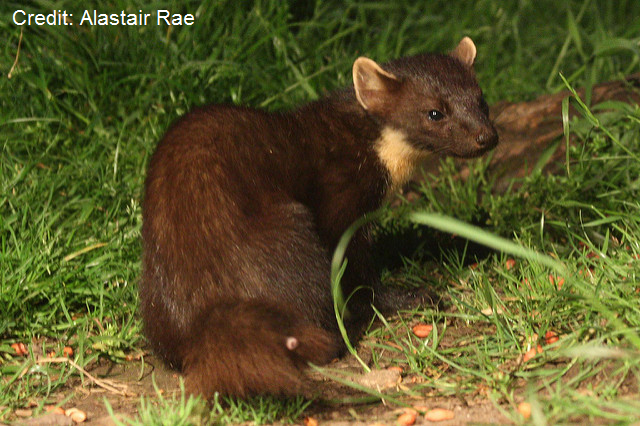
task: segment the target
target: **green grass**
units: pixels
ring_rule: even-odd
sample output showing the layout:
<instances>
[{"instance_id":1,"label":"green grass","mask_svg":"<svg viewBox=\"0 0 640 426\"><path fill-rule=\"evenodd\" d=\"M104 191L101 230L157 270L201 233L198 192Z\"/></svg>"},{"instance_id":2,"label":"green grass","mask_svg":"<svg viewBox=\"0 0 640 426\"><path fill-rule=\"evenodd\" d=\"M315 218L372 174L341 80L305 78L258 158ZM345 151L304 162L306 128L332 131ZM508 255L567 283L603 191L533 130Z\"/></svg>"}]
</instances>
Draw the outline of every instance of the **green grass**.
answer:
<instances>
[{"instance_id":1,"label":"green grass","mask_svg":"<svg viewBox=\"0 0 640 426\"><path fill-rule=\"evenodd\" d=\"M514 404L525 398L539 401L539 416L551 423L603 419L621 421L640 415L640 404L619 395L621 383L636 390L640 381L640 206L638 199L640 163L634 154L640 143L640 108L623 105L609 105L610 111L597 115L601 127L595 128L589 119L581 119L571 124L571 133L584 142L570 147L569 172L550 177L535 173L523 180L520 187L503 195L491 194L480 164L465 184L442 180L422 185L423 201L430 209L474 221L498 234L513 238L522 245L550 255L561 263L561 267L545 266L540 261L515 258L515 266L507 266L507 256L498 254L476 260L469 254L465 262L459 251L444 252L445 264L428 259L408 264L395 276L417 277L429 271L448 283L435 283L448 293L449 308L444 312L435 309L413 312L410 317L448 329L453 338L442 348L435 337L426 342L411 337L409 330L397 339L398 330L377 331L384 339L394 338L395 344L403 348L397 362L423 378L425 391L456 395L475 392L481 385L488 386L493 397ZM521 362L522 354L540 343L545 351L528 362ZM446 380L434 380L423 373L442 370L445 365L452 367ZM544 337L550 331L561 337L558 343L546 344ZM473 239L474 235L459 225L455 233ZM498 236L493 236L493 245L499 245ZM423 206L413 205L409 209L422 210ZM508 253L511 247L504 245L502 250ZM470 326L477 330L469 336Z\"/></svg>"},{"instance_id":2,"label":"green grass","mask_svg":"<svg viewBox=\"0 0 640 426\"><path fill-rule=\"evenodd\" d=\"M113 409L110 403L105 398L105 404L110 415L117 426L134 425L146 426L153 425L169 425L173 426L184 425L244 423L260 424L273 423L282 419L298 419L312 402L300 396L288 399L284 401L275 397L256 397L246 400L239 400L216 397L208 404L199 397L186 394L182 380L179 394L166 398L154 382L156 393L150 397L141 397L137 416L132 418L119 416Z\"/></svg>"},{"instance_id":3,"label":"green grass","mask_svg":"<svg viewBox=\"0 0 640 426\"><path fill-rule=\"evenodd\" d=\"M148 158L169 123L195 105L213 102L239 103L274 109L291 107L350 83L352 61L361 54L380 60L427 51L449 51L464 34L472 37L478 46L477 74L489 102L524 100L565 88L560 71L572 87L588 86L639 70L640 4L636 1L507 2L488 0L462 4L443 1L327 2L304 6L269 0L254 2L174 2L119 0L107 2L54 1L2 2L0 12L0 142L0 421L33 399L41 403L78 373L65 364L36 364L36 353L62 352L64 346L73 346L75 362L86 366L101 356L119 362L143 348L135 289L140 271L141 192ZM637 402L619 397L616 383L624 378L638 386L640 237L640 163L638 159L640 115L637 107L612 104L605 108L592 107L566 129L575 140L561 173L550 177L535 172L505 194L495 194L482 162L475 163L468 181L456 181L451 163L443 164L440 179L428 178L420 189L422 200L385 214L382 229L393 234L408 230L426 240L425 247L385 273L386 281L429 286L444 295L448 309L427 308L406 314L405 323L424 319L440 330L426 343L416 340L401 322L371 332L374 337L393 340L403 350L384 360L374 344L371 349L381 365L401 364L424 379L412 392L459 395L485 385L492 400L513 403L525 398L534 402L534 420L552 423L581 419L621 420L640 411ZM408 221L409 214L419 211L440 213L482 226L485 230L557 259L568 270L560 291L548 280L555 272L538 263L517 259L516 266L507 270L503 255L480 256L475 269L469 268L473 253L443 249L437 261L426 254L435 233ZM5 78L16 58L21 30L10 21L14 9L43 13L65 9L78 17L84 8L112 12L165 9L198 15L192 27L24 27L17 64L10 79ZM540 338L551 329L563 338L551 348L524 365L516 362L537 334ZM30 349L30 357L16 357L10 344L24 341ZM236 411L267 413L258 400ZM442 370L445 363L451 367L436 381L428 373ZM235 412L225 403L219 414ZM465 325L474 333L458 336ZM484 315L488 307L503 314ZM257 414L256 421L274 421Z\"/></svg>"}]
</instances>

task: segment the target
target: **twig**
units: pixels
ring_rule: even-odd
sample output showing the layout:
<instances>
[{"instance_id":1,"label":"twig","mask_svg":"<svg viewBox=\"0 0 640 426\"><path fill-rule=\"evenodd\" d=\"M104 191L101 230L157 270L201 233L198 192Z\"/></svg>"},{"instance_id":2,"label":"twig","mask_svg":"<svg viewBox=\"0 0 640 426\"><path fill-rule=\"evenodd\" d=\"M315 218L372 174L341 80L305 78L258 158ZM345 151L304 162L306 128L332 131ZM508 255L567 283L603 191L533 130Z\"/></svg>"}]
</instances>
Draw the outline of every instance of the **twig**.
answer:
<instances>
[{"instance_id":1,"label":"twig","mask_svg":"<svg viewBox=\"0 0 640 426\"><path fill-rule=\"evenodd\" d=\"M21 44L23 36L23 28L25 27L21 27L21 29L19 39L16 56L13 64L7 76L9 80L10 79L12 78L12 74L18 62L19 56L20 54Z\"/></svg>"},{"instance_id":2,"label":"twig","mask_svg":"<svg viewBox=\"0 0 640 426\"><path fill-rule=\"evenodd\" d=\"M72 366L97 386L102 388L114 394L125 396L134 396L135 394L129 391L127 385L110 380L100 379L92 375L74 361L66 357L58 357L54 358L41 358L35 361L36 364L57 363L66 363ZM28 369L26 369L21 373L21 377L25 375Z\"/></svg>"},{"instance_id":3,"label":"twig","mask_svg":"<svg viewBox=\"0 0 640 426\"><path fill-rule=\"evenodd\" d=\"M88 246L76 252L70 254L64 257L62 261L67 262L79 256L95 249L103 247L108 244L104 243L97 243L90 246Z\"/></svg>"}]
</instances>

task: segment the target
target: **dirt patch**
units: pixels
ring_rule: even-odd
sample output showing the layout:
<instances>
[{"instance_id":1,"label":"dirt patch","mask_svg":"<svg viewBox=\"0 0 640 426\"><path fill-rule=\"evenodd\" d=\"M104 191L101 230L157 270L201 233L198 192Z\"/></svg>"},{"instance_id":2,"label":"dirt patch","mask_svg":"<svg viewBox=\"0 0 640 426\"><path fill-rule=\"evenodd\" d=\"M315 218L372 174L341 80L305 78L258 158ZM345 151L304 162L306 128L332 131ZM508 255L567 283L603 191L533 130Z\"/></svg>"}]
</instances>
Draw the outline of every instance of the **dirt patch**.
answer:
<instances>
[{"instance_id":1,"label":"dirt patch","mask_svg":"<svg viewBox=\"0 0 640 426\"><path fill-rule=\"evenodd\" d=\"M88 378L75 378L68 381L65 389L57 392L49 398L49 404L54 405L58 404L64 408L75 407L87 414L87 421L83 424L98 425L110 425L114 423L108 412L105 401L109 403L117 415L125 417L135 417L138 411L141 396L156 397L158 391L167 396L180 393L179 376L176 372L167 369L152 355L141 360L123 363L114 363L104 359L86 369L96 380ZM118 392L113 389L106 389L107 385L112 385ZM65 424L63 418L60 422L50 424ZM37 422L32 424L42 424Z\"/></svg>"},{"instance_id":2,"label":"dirt patch","mask_svg":"<svg viewBox=\"0 0 640 426\"><path fill-rule=\"evenodd\" d=\"M160 361L153 356L147 356L144 362L139 361L116 364L104 361L90 369L90 373L98 378L126 386L126 395L118 395L96 386L88 380L73 379L68 382L68 388L56 394L53 398L65 407L75 407L87 413L87 425L110 425L114 423L106 408L105 399L119 417L135 417L140 406L140 396L155 398L158 392L167 397L180 395L179 374L164 367ZM309 376L314 382L314 387L321 395L306 411L304 416L313 417L322 424L338 425L345 424L393 424L406 409L391 403L375 401L368 394L330 380L318 373L310 372ZM427 394L412 399L402 398L404 402L424 411L436 408L452 410L456 418L438 424L448 425L469 423L508 423L509 421L492 402L482 397L432 397ZM411 386L411 377L400 378L400 374L375 373L363 378L362 371L354 357L348 356L330 365L331 370L336 370L350 374L354 382L373 387L392 394L397 386ZM429 424L422 416L418 415L416 424ZM60 422L50 424L66 424L61 417ZM343 403L350 400L354 403Z\"/></svg>"},{"instance_id":3,"label":"dirt patch","mask_svg":"<svg viewBox=\"0 0 640 426\"><path fill-rule=\"evenodd\" d=\"M378 403L374 405L351 407L332 407L325 405L312 406L308 411L308 415L318 420L321 425L354 425L395 424L398 417L408 410ZM452 411L454 415L453 419L436 423L442 425L479 424L503 424L512 423L502 414L499 409L490 402L486 401L469 406L465 401L460 401L455 398L430 398L428 399L414 401L416 407L426 411L436 408L447 409ZM419 413L414 424L432 424Z\"/></svg>"},{"instance_id":4,"label":"dirt patch","mask_svg":"<svg viewBox=\"0 0 640 426\"><path fill-rule=\"evenodd\" d=\"M348 424L395 424L399 416L411 408L419 412L415 424L429 424L423 413L435 409L449 410L453 415L453 419L437 423L444 425L471 424L501 424L514 422L509 416L517 416L515 404L525 399L524 391L528 385L522 378L511 381L512 403L502 399L491 398L490 386L476 379L464 386L465 376L446 363L434 359L428 368L422 370L422 375L415 373L405 365L393 365L402 356L385 353L383 358L378 359L379 369L366 375L355 357L348 355L329 364L324 372L309 370L310 385L309 396L315 397L314 401L305 411L303 416L313 418L321 424L337 425ZM152 354L140 359L118 364L103 359L86 369L92 378L74 378L68 381L66 387L48 398L48 403L57 403L66 409L75 407L87 414L87 425L110 425L114 424L105 404L106 400L119 418L135 418L138 413L141 395L148 398L151 403L158 401L158 394L171 399L180 397L180 376L174 371L169 370ZM597 390L598 384L616 381L620 396L637 398L638 386L634 378L623 374L614 361L605 361L597 365L591 374L581 378L577 392L586 395ZM461 321L452 320L439 342L440 351L456 346L461 347L492 333L491 327L482 328L472 327ZM368 365L373 365L370 345L389 344L393 337L388 333L375 337L367 337L360 344L359 356ZM24 417L21 423L31 425L58 425L71 424L66 416L48 414L34 418ZM331 379L327 375L333 375L384 394L388 399L383 401L371 394ZM563 386L585 373L583 366L575 363L556 385ZM522 370L520 357L498 367L505 375L510 376ZM557 369L568 366L571 360L549 361L546 366ZM543 399L551 398L555 383L541 391L537 396ZM394 403L393 397L409 407ZM104 384L111 384L113 389L105 389ZM405 322L410 324L413 318L404 318ZM451 389L451 395L444 395L447 389ZM437 385L440 379L445 386ZM540 385L544 379L540 376Z\"/></svg>"}]
</instances>

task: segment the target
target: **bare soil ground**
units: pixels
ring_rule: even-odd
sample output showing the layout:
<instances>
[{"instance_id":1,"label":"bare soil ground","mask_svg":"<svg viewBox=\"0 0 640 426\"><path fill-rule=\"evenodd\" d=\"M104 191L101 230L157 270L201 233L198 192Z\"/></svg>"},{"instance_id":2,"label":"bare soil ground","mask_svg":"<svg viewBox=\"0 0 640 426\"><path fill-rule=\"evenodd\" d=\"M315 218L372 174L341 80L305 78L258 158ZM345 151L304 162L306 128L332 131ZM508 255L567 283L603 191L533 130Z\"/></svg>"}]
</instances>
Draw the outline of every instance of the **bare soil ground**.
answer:
<instances>
[{"instance_id":1,"label":"bare soil ground","mask_svg":"<svg viewBox=\"0 0 640 426\"><path fill-rule=\"evenodd\" d=\"M64 408L75 407L87 414L86 425L111 425L115 423L106 409L105 400L109 403L118 417L135 417L140 404L140 395L153 399L159 390L164 396L180 395L179 374L166 368L154 355L147 355L144 359L117 364L105 360L95 364L87 371L98 380L76 378L68 381L68 388L54 395L52 399L59 402ZM315 419L322 424L336 425L349 424L394 424L396 420L406 409L390 403L366 403L340 404L331 401L365 398L370 395L333 381L315 372L310 372L309 376L313 383L312 387L317 398L304 414ZM442 397L424 394L414 399L403 398L403 401L419 409L426 410L438 408L452 410L455 416L453 420L438 423L444 425L450 425L471 423L482 424L509 423L496 406L479 390L477 394L452 397ZM385 393L392 393L398 386L410 387L418 381L419 377L409 375L402 377L399 372L392 370L377 370L365 375L353 356L347 356L327 366L333 371L339 371L355 382ZM21 424L38 425L59 425L72 424L67 416L47 414L41 417L22 419ZM419 417L416 424L430 423ZM112 390L105 389L102 384L113 385ZM512 408L503 404L502 409L511 412ZM366 350L361 355L367 363Z\"/></svg>"},{"instance_id":2,"label":"bare soil ground","mask_svg":"<svg viewBox=\"0 0 640 426\"><path fill-rule=\"evenodd\" d=\"M88 371L94 379L69 379L67 388L54 394L52 398L65 408L75 407L87 414L86 425L111 425L116 424L106 409L105 400L109 402L118 418L135 418L140 406L140 397L144 396L153 401L159 392L165 397L180 396L179 374L166 368L154 355L147 355L143 359L117 364L104 360L93 365ZM303 414L327 425L353 425L396 424L397 418L408 410L391 402L363 401L370 395L334 381L317 372L309 371L314 402ZM474 392L461 393L454 396L442 396L421 390L416 397L402 396L399 400L423 412L434 409L445 409L453 412L453 419L437 423L443 425L480 424L505 424L513 422L505 413L515 413L516 407L505 401L492 401L488 395L488 389L480 384ZM350 355L327 365L331 372L356 383L389 395L402 388L410 389L424 380L420 376L409 374L405 375L393 369L381 369L365 374L355 358ZM640 399L638 384L632 377L617 377L615 362L609 366L605 365L599 373L582 382L578 390L587 394L601 381L619 381L619 394L624 398ZM478 329L459 322L451 322L440 343L440 347L449 347L464 336L471 338L490 333L489 329ZM35 425L73 425L69 418L63 415L47 414L43 416L20 419L18 424ZM426 373L430 378L445 377L449 374L448 365L442 363ZM514 383L515 402L523 401L526 382L522 380ZM370 364L368 347L369 340L361 341L359 354L365 363ZM580 366L576 365L564 375L562 382L567 383L580 373ZM499 367L507 374L520 368L521 358L513 363ZM415 424L432 424L424 416L418 415ZM567 360L551 367L566 366ZM543 398L551 395L539 395Z\"/></svg>"}]
</instances>

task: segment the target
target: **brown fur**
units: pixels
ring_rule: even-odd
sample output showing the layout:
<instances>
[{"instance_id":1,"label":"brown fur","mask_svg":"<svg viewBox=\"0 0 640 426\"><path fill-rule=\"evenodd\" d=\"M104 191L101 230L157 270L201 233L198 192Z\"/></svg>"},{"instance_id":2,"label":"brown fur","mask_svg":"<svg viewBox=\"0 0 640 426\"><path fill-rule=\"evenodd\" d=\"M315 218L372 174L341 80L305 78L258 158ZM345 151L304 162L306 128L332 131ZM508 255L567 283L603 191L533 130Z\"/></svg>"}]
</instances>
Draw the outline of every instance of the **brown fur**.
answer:
<instances>
[{"instance_id":1,"label":"brown fur","mask_svg":"<svg viewBox=\"0 0 640 426\"><path fill-rule=\"evenodd\" d=\"M335 320L330 287L330 258L340 236L359 217L378 208L388 191L403 184L427 152L438 151L463 157L480 155L498 141L470 65L476 51L466 44L461 55L425 55L397 60L381 67L369 60L354 64L355 86L290 112L271 113L243 107L216 105L195 109L172 126L157 147L149 166L143 208L143 273L140 292L146 334L155 351L173 367L183 370L189 390L209 397L217 392L240 396L265 393L282 394L298 393L304 386L300 371L308 362L325 363L344 350ZM379 292L379 281L370 259L367 229L357 232L347 250L348 266L342 284L345 296L363 286ZM348 332L354 339L371 316L371 290L359 290L349 302ZM441 110L447 119L434 121L426 117L432 109Z\"/></svg>"}]
</instances>

